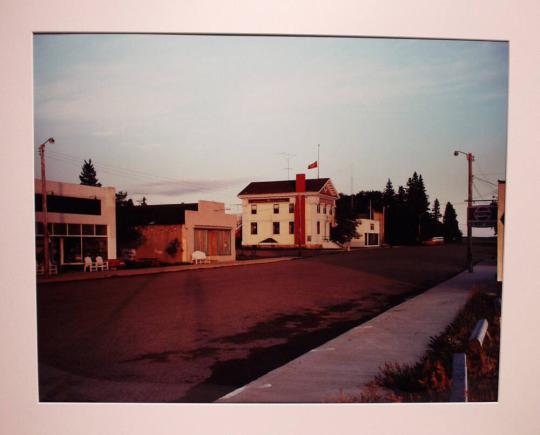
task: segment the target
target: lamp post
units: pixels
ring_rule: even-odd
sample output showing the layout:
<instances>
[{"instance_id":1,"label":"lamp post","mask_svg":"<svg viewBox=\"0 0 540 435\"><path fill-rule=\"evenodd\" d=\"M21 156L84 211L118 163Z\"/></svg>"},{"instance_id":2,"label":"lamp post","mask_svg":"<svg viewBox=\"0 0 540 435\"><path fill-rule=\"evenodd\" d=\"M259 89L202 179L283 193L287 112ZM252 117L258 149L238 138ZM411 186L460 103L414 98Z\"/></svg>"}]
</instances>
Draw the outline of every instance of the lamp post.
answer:
<instances>
[{"instance_id":1,"label":"lamp post","mask_svg":"<svg viewBox=\"0 0 540 435\"><path fill-rule=\"evenodd\" d=\"M469 222L469 218L472 206L473 199L472 196L473 176L472 169L472 163L474 160L474 155L471 153L467 153L462 151L456 150L454 152L454 156L459 156L457 155L462 154L466 156L468 163L468 180L467 219L467 259L468 271L473 272L472 245L472 227Z\"/></svg>"},{"instance_id":2,"label":"lamp post","mask_svg":"<svg viewBox=\"0 0 540 435\"><path fill-rule=\"evenodd\" d=\"M47 143L55 144L54 138L51 137L39 146L39 151L41 163L42 204L43 224L44 253L44 276L46 279L49 275L49 237L47 217L47 208L46 185L45 155L45 147Z\"/></svg>"}]
</instances>

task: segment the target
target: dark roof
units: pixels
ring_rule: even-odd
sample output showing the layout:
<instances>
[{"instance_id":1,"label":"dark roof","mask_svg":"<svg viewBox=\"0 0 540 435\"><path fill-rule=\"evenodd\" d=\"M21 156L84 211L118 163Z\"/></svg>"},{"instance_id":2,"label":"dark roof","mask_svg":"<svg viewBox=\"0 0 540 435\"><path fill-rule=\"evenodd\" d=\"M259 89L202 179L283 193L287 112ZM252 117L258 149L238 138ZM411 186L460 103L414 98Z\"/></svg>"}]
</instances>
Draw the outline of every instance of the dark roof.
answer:
<instances>
[{"instance_id":1,"label":"dark roof","mask_svg":"<svg viewBox=\"0 0 540 435\"><path fill-rule=\"evenodd\" d=\"M137 206L130 208L129 212L133 214L133 221L135 225L149 225L153 224L160 225L166 225L185 224L185 211L188 210L198 211L198 203L187 203L185 204L171 204L155 205Z\"/></svg>"},{"instance_id":2,"label":"dark roof","mask_svg":"<svg viewBox=\"0 0 540 435\"><path fill-rule=\"evenodd\" d=\"M237 195L262 194L287 193L296 192L296 180L285 180L283 181L274 181L252 182ZM330 178L321 178L319 179L306 179L306 191L311 192L319 192Z\"/></svg>"}]
</instances>

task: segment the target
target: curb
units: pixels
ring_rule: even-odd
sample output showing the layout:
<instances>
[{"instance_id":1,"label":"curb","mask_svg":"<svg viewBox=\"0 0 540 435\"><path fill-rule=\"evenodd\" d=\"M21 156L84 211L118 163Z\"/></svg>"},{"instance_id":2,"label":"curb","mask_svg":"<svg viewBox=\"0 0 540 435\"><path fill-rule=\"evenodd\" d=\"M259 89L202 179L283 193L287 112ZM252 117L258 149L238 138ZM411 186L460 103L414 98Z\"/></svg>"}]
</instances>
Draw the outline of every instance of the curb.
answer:
<instances>
[{"instance_id":1,"label":"curb","mask_svg":"<svg viewBox=\"0 0 540 435\"><path fill-rule=\"evenodd\" d=\"M198 270L222 268L271 263L294 260L301 257L275 257L273 258L238 261L230 263L221 263L197 265L172 266L168 267L136 269L121 270L102 272L88 272L83 275L84 272L73 276L65 275L47 279L36 279L37 284L45 284L63 282L85 281L118 277L126 277L155 274L178 272L184 272Z\"/></svg>"}]
</instances>

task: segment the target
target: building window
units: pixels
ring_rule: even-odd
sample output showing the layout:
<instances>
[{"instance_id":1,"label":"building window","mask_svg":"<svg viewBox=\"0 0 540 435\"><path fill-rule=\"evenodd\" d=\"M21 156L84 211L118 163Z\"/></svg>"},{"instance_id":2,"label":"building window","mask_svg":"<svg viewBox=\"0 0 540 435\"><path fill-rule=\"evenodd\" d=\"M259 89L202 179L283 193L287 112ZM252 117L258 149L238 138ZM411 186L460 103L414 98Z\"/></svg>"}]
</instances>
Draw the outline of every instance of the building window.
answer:
<instances>
[{"instance_id":1,"label":"building window","mask_svg":"<svg viewBox=\"0 0 540 435\"><path fill-rule=\"evenodd\" d=\"M85 235L93 236L94 234L94 225L90 224L82 224L82 234Z\"/></svg>"},{"instance_id":2,"label":"building window","mask_svg":"<svg viewBox=\"0 0 540 435\"><path fill-rule=\"evenodd\" d=\"M107 258L107 239L98 237L82 237L82 248L84 256L88 256L92 258L99 256L106 260Z\"/></svg>"},{"instance_id":3,"label":"building window","mask_svg":"<svg viewBox=\"0 0 540 435\"><path fill-rule=\"evenodd\" d=\"M273 213L275 214L279 214L279 204L273 204Z\"/></svg>"},{"instance_id":4,"label":"building window","mask_svg":"<svg viewBox=\"0 0 540 435\"><path fill-rule=\"evenodd\" d=\"M256 222L252 222L251 225L251 233L252 235L256 235L257 233L257 224Z\"/></svg>"},{"instance_id":5,"label":"building window","mask_svg":"<svg viewBox=\"0 0 540 435\"><path fill-rule=\"evenodd\" d=\"M332 215L333 213L333 209L332 205L329 209L329 214Z\"/></svg>"},{"instance_id":6,"label":"building window","mask_svg":"<svg viewBox=\"0 0 540 435\"><path fill-rule=\"evenodd\" d=\"M317 213L320 213L321 209L320 207L320 203L318 204L317 205Z\"/></svg>"},{"instance_id":7,"label":"building window","mask_svg":"<svg viewBox=\"0 0 540 435\"><path fill-rule=\"evenodd\" d=\"M81 225L79 224L68 224L68 235L81 235Z\"/></svg>"},{"instance_id":8,"label":"building window","mask_svg":"<svg viewBox=\"0 0 540 435\"><path fill-rule=\"evenodd\" d=\"M107 234L107 225L97 224L95 225L96 235L102 236L106 236Z\"/></svg>"},{"instance_id":9,"label":"building window","mask_svg":"<svg viewBox=\"0 0 540 435\"><path fill-rule=\"evenodd\" d=\"M317 234L320 234L320 221L317 221Z\"/></svg>"},{"instance_id":10,"label":"building window","mask_svg":"<svg viewBox=\"0 0 540 435\"><path fill-rule=\"evenodd\" d=\"M324 205L323 210L323 214L326 214L327 213L327 209L326 205Z\"/></svg>"},{"instance_id":11,"label":"building window","mask_svg":"<svg viewBox=\"0 0 540 435\"><path fill-rule=\"evenodd\" d=\"M82 252L82 243L80 237L74 238L68 238L70 237L64 239L63 245L64 251L64 263L82 263L83 259Z\"/></svg>"},{"instance_id":12,"label":"building window","mask_svg":"<svg viewBox=\"0 0 540 435\"><path fill-rule=\"evenodd\" d=\"M374 224L372 222L370 225L370 230L374 230L375 228Z\"/></svg>"},{"instance_id":13,"label":"building window","mask_svg":"<svg viewBox=\"0 0 540 435\"><path fill-rule=\"evenodd\" d=\"M294 234L294 222L289 222L289 234Z\"/></svg>"},{"instance_id":14,"label":"building window","mask_svg":"<svg viewBox=\"0 0 540 435\"><path fill-rule=\"evenodd\" d=\"M67 225L64 223L55 223L53 226L54 231L54 235L66 235L67 233Z\"/></svg>"},{"instance_id":15,"label":"building window","mask_svg":"<svg viewBox=\"0 0 540 435\"><path fill-rule=\"evenodd\" d=\"M280 234L280 223L278 222L273 222L273 234Z\"/></svg>"},{"instance_id":16,"label":"building window","mask_svg":"<svg viewBox=\"0 0 540 435\"><path fill-rule=\"evenodd\" d=\"M252 204L251 207L251 214L253 215L257 214L257 206L256 204Z\"/></svg>"},{"instance_id":17,"label":"building window","mask_svg":"<svg viewBox=\"0 0 540 435\"><path fill-rule=\"evenodd\" d=\"M289 203L289 213L294 213L294 203Z\"/></svg>"}]
</instances>

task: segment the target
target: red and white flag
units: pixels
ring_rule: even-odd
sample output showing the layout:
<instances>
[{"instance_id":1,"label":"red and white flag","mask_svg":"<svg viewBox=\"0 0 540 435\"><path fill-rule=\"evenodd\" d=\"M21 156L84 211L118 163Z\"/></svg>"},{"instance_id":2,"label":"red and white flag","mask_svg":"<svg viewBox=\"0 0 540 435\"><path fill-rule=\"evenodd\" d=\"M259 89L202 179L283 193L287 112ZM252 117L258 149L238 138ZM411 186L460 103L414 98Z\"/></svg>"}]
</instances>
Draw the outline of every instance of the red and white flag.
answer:
<instances>
[{"instance_id":1,"label":"red and white flag","mask_svg":"<svg viewBox=\"0 0 540 435\"><path fill-rule=\"evenodd\" d=\"M308 169L313 169L318 167L318 162L316 161L308 165Z\"/></svg>"}]
</instances>

